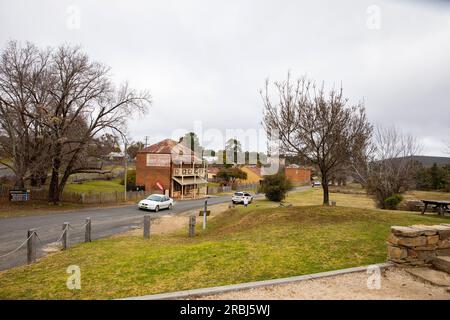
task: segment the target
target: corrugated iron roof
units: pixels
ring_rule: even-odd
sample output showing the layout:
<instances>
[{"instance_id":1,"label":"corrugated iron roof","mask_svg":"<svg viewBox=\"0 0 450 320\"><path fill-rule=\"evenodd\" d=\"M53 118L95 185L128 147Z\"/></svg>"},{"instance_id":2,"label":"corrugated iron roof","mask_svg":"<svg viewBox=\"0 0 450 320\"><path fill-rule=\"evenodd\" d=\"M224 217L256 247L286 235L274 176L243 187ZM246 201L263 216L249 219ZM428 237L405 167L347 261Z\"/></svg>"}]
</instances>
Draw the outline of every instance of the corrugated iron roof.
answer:
<instances>
[{"instance_id":1,"label":"corrugated iron roof","mask_svg":"<svg viewBox=\"0 0 450 320\"><path fill-rule=\"evenodd\" d=\"M171 139L166 139L154 144L142 149L140 152L145 153L156 153L169 154L172 152L172 148L178 144L177 142Z\"/></svg>"},{"instance_id":2,"label":"corrugated iron roof","mask_svg":"<svg viewBox=\"0 0 450 320\"><path fill-rule=\"evenodd\" d=\"M179 162L188 163L192 163L193 160L196 163L202 163L202 159L196 155L191 153L191 149L182 144L175 141L171 139L164 139L164 140L149 146L138 152L141 153L164 154L172 154L172 161L175 163L181 163Z\"/></svg>"}]
</instances>

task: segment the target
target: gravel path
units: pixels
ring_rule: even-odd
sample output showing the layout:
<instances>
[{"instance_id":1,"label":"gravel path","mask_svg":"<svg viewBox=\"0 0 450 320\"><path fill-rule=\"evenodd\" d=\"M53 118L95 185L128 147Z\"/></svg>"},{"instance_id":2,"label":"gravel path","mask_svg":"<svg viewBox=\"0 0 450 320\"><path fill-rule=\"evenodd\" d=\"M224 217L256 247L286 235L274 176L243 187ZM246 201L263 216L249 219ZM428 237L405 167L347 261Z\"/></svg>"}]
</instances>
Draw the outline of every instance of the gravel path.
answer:
<instances>
[{"instance_id":1,"label":"gravel path","mask_svg":"<svg viewBox=\"0 0 450 320\"><path fill-rule=\"evenodd\" d=\"M424 283L414 278L402 269L392 267L382 273L380 289L368 289L367 284L368 276L366 272L361 272L299 282L291 284L271 286L202 297L198 298L207 300L214 299L232 299L234 300L245 299L277 300L282 299L336 299L340 300L363 299L391 299L389 300L400 299L404 300L411 299L433 299L450 300L450 291L444 288Z\"/></svg>"}]
</instances>

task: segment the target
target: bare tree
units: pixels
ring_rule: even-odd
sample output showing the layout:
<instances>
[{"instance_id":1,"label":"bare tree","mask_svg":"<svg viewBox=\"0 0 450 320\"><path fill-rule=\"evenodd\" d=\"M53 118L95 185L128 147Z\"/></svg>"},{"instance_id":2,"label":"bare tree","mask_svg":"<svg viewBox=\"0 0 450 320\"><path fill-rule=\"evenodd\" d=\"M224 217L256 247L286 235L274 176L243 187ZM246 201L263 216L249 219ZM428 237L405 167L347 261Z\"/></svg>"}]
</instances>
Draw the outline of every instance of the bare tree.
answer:
<instances>
[{"instance_id":1,"label":"bare tree","mask_svg":"<svg viewBox=\"0 0 450 320\"><path fill-rule=\"evenodd\" d=\"M46 179L49 162L48 152L50 145L50 141L46 132L47 130L41 123L36 111L41 105L45 105L48 101L49 95L45 88L47 84L48 76L47 70L50 54L49 50L40 50L31 43L27 43L24 47L20 47L16 41L10 41L2 53L0 63L0 136L4 137L0 142L0 163L8 167L16 174L16 186L24 188L25 180L30 179L33 185L41 183ZM34 117L25 116L34 113Z\"/></svg>"},{"instance_id":2,"label":"bare tree","mask_svg":"<svg viewBox=\"0 0 450 320\"><path fill-rule=\"evenodd\" d=\"M396 194L400 194L409 188L413 183L413 179L417 168L417 164L413 156L417 154L420 150L420 146L416 139L410 135L403 134L395 128L385 128L377 127L373 140L366 151L365 157L360 158L358 163L356 161L354 166L357 178L366 188L369 194L373 194L380 208L386 208L385 202L386 198Z\"/></svg>"},{"instance_id":3,"label":"bare tree","mask_svg":"<svg viewBox=\"0 0 450 320\"><path fill-rule=\"evenodd\" d=\"M6 161L1 162L12 168L19 178L21 186L28 171L32 174L40 172L45 175L50 171L49 200L55 203L59 202L61 194L70 175L81 172L91 172L98 170L98 166L92 164L91 147L96 144L96 138L106 133L110 133L117 136L124 136L127 121L134 112L145 112L150 102L150 95L146 91L138 93L125 84L116 89L113 83L108 68L100 63L93 61L77 47L62 46L54 50L40 50L28 43L24 49L19 48L13 41L3 53L0 65L0 110L2 117L0 134L7 136L6 141L11 141L11 147L2 146L3 157L12 159L13 166ZM33 161L33 155L45 155L45 167L36 166L31 169L26 165ZM42 163L36 159L35 163Z\"/></svg>"},{"instance_id":4,"label":"bare tree","mask_svg":"<svg viewBox=\"0 0 450 320\"><path fill-rule=\"evenodd\" d=\"M75 173L91 171L84 156L89 143L96 136L109 130L119 135L125 136L126 120L135 112L144 112L150 101L150 95L146 92L138 93L130 88L126 84L117 89L113 85L108 68L100 63L91 61L88 56L77 47L61 46L52 55L51 75L52 79L51 102L47 108L43 109L45 117L44 125L49 129L53 144L51 149L52 171L49 189L49 201L58 202L63 189L70 175Z\"/></svg>"},{"instance_id":5,"label":"bare tree","mask_svg":"<svg viewBox=\"0 0 450 320\"><path fill-rule=\"evenodd\" d=\"M321 173L323 192L323 205L329 205L329 187L330 177L351 159L354 154L359 153L358 149L366 140L370 139L372 128L367 119L363 105L347 106L347 100L343 95L343 89L336 90L332 89L326 94L323 85L319 87L312 81L305 78L292 81L288 72L287 80L274 83L278 98L276 102L272 101L269 94L269 81L266 81L265 89L260 91L264 106L264 113L263 124L268 134L274 130L278 131L281 142L281 152L288 155L297 155L317 166Z\"/></svg>"}]
</instances>

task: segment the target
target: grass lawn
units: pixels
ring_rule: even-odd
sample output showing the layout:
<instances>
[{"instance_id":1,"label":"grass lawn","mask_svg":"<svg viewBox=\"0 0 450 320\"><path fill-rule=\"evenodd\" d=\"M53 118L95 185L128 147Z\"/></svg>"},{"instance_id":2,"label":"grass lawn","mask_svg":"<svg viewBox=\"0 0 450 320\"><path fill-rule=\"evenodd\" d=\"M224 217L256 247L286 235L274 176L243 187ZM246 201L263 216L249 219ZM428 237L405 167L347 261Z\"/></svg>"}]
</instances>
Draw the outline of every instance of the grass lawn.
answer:
<instances>
[{"instance_id":1,"label":"grass lawn","mask_svg":"<svg viewBox=\"0 0 450 320\"><path fill-rule=\"evenodd\" d=\"M440 218L436 216L422 216L417 213L346 207L298 206L274 209L275 204L265 201L256 201L247 208L240 206L224 212L211 220L206 231L202 231L199 223L196 237L188 238L186 229L169 235L154 236L150 239L134 236L118 236L75 246L69 250L53 254L30 266L19 267L0 273L0 299L106 299L232 284L313 273L383 262L386 260L386 239L391 225L429 224L450 223L450 218ZM66 268L71 265L78 265L81 269L81 290L71 291L66 288ZM291 193L290 200L307 201L301 196ZM317 197L314 190L307 193L305 198Z\"/></svg>"},{"instance_id":2,"label":"grass lawn","mask_svg":"<svg viewBox=\"0 0 450 320\"><path fill-rule=\"evenodd\" d=\"M11 202L6 199L0 199L0 218L24 216L35 215L52 212L61 212L69 210L73 210L83 208L84 206L80 204L70 203L62 203L57 206L50 204L46 201L35 200L27 202Z\"/></svg>"},{"instance_id":3,"label":"grass lawn","mask_svg":"<svg viewBox=\"0 0 450 320\"><path fill-rule=\"evenodd\" d=\"M34 200L27 202L11 202L2 199L0 202L0 218L16 217L37 215L50 214L63 213L69 211L82 209L89 208L94 208L107 207L111 206L113 207L119 205L114 203L94 204L79 204L75 203L63 202L56 206L46 201ZM134 204L134 201L129 201L125 204Z\"/></svg>"},{"instance_id":4,"label":"grass lawn","mask_svg":"<svg viewBox=\"0 0 450 320\"><path fill-rule=\"evenodd\" d=\"M369 197L365 194L355 193L356 194L336 193L330 192L330 200L336 201L338 206L365 208L371 209L375 208L375 202ZM323 191L322 187L315 187L302 192L293 192L289 193L285 201L293 204L302 206L307 205L321 205L323 202Z\"/></svg>"},{"instance_id":5,"label":"grass lawn","mask_svg":"<svg viewBox=\"0 0 450 320\"><path fill-rule=\"evenodd\" d=\"M354 207L361 208L376 208L375 202L365 193L364 189L353 186L349 186L345 187L335 187L345 191L344 192L332 192L333 188L330 191L330 200L336 201L338 206ZM288 194L286 201L295 205L318 205L322 204L323 198L323 189L320 187L315 187L303 192L293 192ZM413 190L407 192L403 195L405 200L420 200L424 199L439 200L445 200L450 201L450 193L435 191L419 191Z\"/></svg>"},{"instance_id":6,"label":"grass lawn","mask_svg":"<svg viewBox=\"0 0 450 320\"><path fill-rule=\"evenodd\" d=\"M105 193L119 191L124 191L124 186L120 184L120 179L115 179L113 180L97 180L85 181L80 184L75 183L67 184L64 190L65 192L84 193L98 193L103 192Z\"/></svg>"}]
</instances>

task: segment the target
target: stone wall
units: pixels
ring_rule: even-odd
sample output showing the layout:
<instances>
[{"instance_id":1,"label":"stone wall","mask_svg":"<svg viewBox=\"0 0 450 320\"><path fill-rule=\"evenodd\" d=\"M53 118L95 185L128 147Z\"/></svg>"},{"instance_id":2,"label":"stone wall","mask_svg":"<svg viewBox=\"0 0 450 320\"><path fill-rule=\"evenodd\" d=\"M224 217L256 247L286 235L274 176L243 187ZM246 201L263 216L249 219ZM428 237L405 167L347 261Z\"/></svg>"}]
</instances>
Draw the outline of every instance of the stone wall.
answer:
<instances>
[{"instance_id":1,"label":"stone wall","mask_svg":"<svg viewBox=\"0 0 450 320\"><path fill-rule=\"evenodd\" d=\"M450 256L450 223L430 226L422 225L414 225L409 227L399 226L395 226L391 227L391 232L388 238L388 260L399 264L418 265L428 265L437 256L443 255Z\"/></svg>"}]
</instances>

